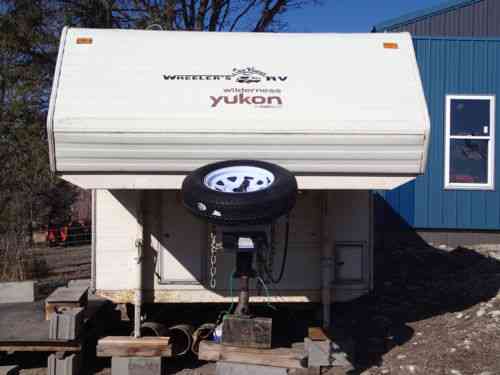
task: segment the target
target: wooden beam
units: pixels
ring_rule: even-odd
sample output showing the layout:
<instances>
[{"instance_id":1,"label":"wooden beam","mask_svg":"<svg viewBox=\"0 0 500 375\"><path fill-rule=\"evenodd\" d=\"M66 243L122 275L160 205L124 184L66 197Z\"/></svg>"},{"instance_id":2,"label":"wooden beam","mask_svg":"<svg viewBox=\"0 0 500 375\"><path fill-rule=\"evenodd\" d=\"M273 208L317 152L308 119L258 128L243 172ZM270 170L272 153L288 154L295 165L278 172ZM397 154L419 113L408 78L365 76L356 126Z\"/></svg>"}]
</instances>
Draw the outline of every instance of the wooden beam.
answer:
<instances>
[{"instance_id":1,"label":"wooden beam","mask_svg":"<svg viewBox=\"0 0 500 375\"><path fill-rule=\"evenodd\" d=\"M15 342L0 342L0 351L9 352L56 352L60 351L65 352L81 352L81 346L79 342L73 342L75 341L67 342L63 341L59 342L55 341L38 342L30 341L19 341Z\"/></svg>"},{"instance_id":2,"label":"wooden beam","mask_svg":"<svg viewBox=\"0 0 500 375\"><path fill-rule=\"evenodd\" d=\"M109 336L99 340L97 347L97 356L100 357L171 357L172 353L172 349L169 341L169 337L145 337L137 338L125 336Z\"/></svg>"},{"instance_id":3,"label":"wooden beam","mask_svg":"<svg viewBox=\"0 0 500 375\"><path fill-rule=\"evenodd\" d=\"M308 337L313 341L324 341L329 340L329 337L327 333L320 327L309 327L308 330Z\"/></svg>"},{"instance_id":4,"label":"wooden beam","mask_svg":"<svg viewBox=\"0 0 500 375\"><path fill-rule=\"evenodd\" d=\"M199 359L207 361L227 361L248 364L262 365L289 368L297 368L301 369L306 367L305 361L307 356L304 351L291 348L259 349L251 348L232 347L223 345L208 341L201 341L199 348Z\"/></svg>"},{"instance_id":5,"label":"wooden beam","mask_svg":"<svg viewBox=\"0 0 500 375\"><path fill-rule=\"evenodd\" d=\"M207 289L177 290L165 289L156 289L153 291L147 291L143 302L154 303L201 303L205 302L214 303L228 303L237 301L237 297L230 297L227 291L227 295ZM262 303L266 302L275 303L299 303L320 302L320 290L281 290L277 292L270 291L270 296L265 295L259 296L253 294L250 298L250 303ZM97 296L110 300L114 303L134 303L134 289L114 290L98 290L96 292ZM200 288L196 285L195 288Z\"/></svg>"}]
</instances>

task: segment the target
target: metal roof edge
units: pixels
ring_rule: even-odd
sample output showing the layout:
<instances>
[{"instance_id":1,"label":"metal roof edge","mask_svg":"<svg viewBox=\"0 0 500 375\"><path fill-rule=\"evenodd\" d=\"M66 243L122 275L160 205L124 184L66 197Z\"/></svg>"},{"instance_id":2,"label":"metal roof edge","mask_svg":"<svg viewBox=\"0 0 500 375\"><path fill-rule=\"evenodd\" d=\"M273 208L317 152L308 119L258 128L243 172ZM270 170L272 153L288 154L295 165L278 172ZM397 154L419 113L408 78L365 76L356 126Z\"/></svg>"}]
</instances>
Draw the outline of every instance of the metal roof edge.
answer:
<instances>
[{"instance_id":1,"label":"metal roof edge","mask_svg":"<svg viewBox=\"0 0 500 375\"><path fill-rule=\"evenodd\" d=\"M454 41L465 41L490 42L500 42L500 37L459 37L437 36L412 36L413 41L414 40L433 40Z\"/></svg>"},{"instance_id":2,"label":"metal roof edge","mask_svg":"<svg viewBox=\"0 0 500 375\"><path fill-rule=\"evenodd\" d=\"M49 163L51 172L55 173L57 169L55 151L54 126L54 119L55 109L59 87L64 51L66 46L66 41L69 28L68 26L64 26L62 30L58 48L58 52L55 69L49 101L49 105L46 124L48 141L49 155Z\"/></svg>"},{"instance_id":3,"label":"metal roof edge","mask_svg":"<svg viewBox=\"0 0 500 375\"><path fill-rule=\"evenodd\" d=\"M485 0L451 0L447 2L442 4L405 14L399 17L388 20L380 23L373 26L372 32L376 32L385 31L389 29L411 23L423 19L427 18L431 16L449 11L459 8L467 6L480 2Z\"/></svg>"}]
</instances>

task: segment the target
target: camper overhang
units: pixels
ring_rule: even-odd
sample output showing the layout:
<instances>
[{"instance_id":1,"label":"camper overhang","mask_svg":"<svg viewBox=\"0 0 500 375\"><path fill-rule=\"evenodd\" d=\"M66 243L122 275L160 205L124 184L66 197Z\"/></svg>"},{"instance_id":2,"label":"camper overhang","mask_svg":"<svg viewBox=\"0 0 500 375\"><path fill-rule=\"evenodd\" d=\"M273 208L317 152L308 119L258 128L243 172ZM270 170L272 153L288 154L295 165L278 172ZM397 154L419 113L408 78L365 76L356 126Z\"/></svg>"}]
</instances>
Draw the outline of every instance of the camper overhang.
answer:
<instances>
[{"instance_id":1,"label":"camper overhang","mask_svg":"<svg viewBox=\"0 0 500 375\"><path fill-rule=\"evenodd\" d=\"M200 166L217 160L238 159L259 159L274 162L295 172L301 189L390 189L409 181L424 172L429 138L429 119L410 34L286 34L173 32L128 30L65 29L62 35L48 117L50 160L52 170L65 179L84 188L109 189L179 189L185 174Z\"/></svg>"}]
</instances>

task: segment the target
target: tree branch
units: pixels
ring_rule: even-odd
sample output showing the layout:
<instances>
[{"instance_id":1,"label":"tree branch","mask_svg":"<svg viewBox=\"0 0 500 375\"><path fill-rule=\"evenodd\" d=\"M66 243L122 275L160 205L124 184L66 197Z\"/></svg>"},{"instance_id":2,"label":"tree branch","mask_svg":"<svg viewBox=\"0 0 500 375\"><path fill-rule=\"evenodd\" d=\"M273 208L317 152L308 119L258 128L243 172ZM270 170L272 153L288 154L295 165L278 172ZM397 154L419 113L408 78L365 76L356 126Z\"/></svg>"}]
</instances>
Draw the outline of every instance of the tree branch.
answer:
<instances>
[{"instance_id":1,"label":"tree branch","mask_svg":"<svg viewBox=\"0 0 500 375\"><path fill-rule=\"evenodd\" d=\"M210 31L215 31L217 30L217 26L219 23L219 21L222 10L223 7L226 2L222 0L212 0L212 7L211 16L209 20L209 24L208 29Z\"/></svg>"},{"instance_id":2,"label":"tree branch","mask_svg":"<svg viewBox=\"0 0 500 375\"><path fill-rule=\"evenodd\" d=\"M175 26L176 10L176 0L167 0L165 4L165 11L166 29L169 30L173 30Z\"/></svg>"},{"instance_id":3,"label":"tree branch","mask_svg":"<svg viewBox=\"0 0 500 375\"><path fill-rule=\"evenodd\" d=\"M253 31L256 32L261 32L266 31L269 26L273 21L275 16L280 12L284 10L289 0L276 0L276 2L271 8L271 0L267 0L265 6L263 10L260 18L255 27Z\"/></svg>"},{"instance_id":4,"label":"tree branch","mask_svg":"<svg viewBox=\"0 0 500 375\"><path fill-rule=\"evenodd\" d=\"M196 15L195 29L199 31L205 30L204 29L204 25L207 8L209 0L200 0L200 3L197 16Z\"/></svg>"},{"instance_id":5,"label":"tree branch","mask_svg":"<svg viewBox=\"0 0 500 375\"><path fill-rule=\"evenodd\" d=\"M181 0L182 18L183 18L184 26L187 30L189 27L189 19L187 1L185 0Z\"/></svg>"},{"instance_id":6,"label":"tree branch","mask_svg":"<svg viewBox=\"0 0 500 375\"><path fill-rule=\"evenodd\" d=\"M222 19L219 24L218 31L221 31L226 23L227 18L229 14L231 0L227 0L225 4L225 10Z\"/></svg>"},{"instance_id":7,"label":"tree branch","mask_svg":"<svg viewBox=\"0 0 500 375\"><path fill-rule=\"evenodd\" d=\"M190 3L189 7L190 11L190 24L188 28L191 30L193 30L195 25L196 13L196 0L191 0Z\"/></svg>"},{"instance_id":8,"label":"tree branch","mask_svg":"<svg viewBox=\"0 0 500 375\"><path fill-rule=\"evenodd\" d=\"M243 9L240 13L234 20L229 30L229 31L233 31L242 17L244 17L255 5L257 1L258 0L254 0L250 1L246 8Z\"/></svg>"}]
</instances>

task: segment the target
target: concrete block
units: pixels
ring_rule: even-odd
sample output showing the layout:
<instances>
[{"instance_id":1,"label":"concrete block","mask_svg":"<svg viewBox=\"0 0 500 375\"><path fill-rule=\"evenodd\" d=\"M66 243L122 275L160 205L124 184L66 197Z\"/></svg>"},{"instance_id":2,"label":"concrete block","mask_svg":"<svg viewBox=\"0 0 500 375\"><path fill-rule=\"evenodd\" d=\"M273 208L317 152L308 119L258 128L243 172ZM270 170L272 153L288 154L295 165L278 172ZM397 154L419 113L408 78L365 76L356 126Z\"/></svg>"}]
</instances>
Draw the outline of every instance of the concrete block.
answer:
<instances>
[{"instance_id":1,"label":"concrete block","mask_svg":"<svg viewBox=\"0 0 500 375\"><path fill-rule=\"evenodd\" d=\"M10 365L8 366L0 366L0 375L17 375L19 374L20 368L18 365Z\"/></svg>"},{"instance_id":2,"label":"concrete block","mask_svg":"<svg viewBox=\"0 0 500 375\"><path fill-rule=\"evenodd\" d=\"M239 363L222 361L218 361L216 365L216 375L289 375L288 368L266 366L249 364L243 364Z\"/></svg>"},{"instance_id":3,"label":"concrete block","mask_svg":"<svg viewBox=\"0 0 500 375\"><path fill-rule=\"evenodd\" d=\"M75 340L78 336L83 325L84 313L84 308L73 308L64 311L60 313L55 313L51 314L49 329L49 339L66 340Z\"/></svg>"},{"instance_id":4,"label":"concrete block","mask_svg":"<svg viewBox=\"0 0 500 375\"><path fill-rule=\"evenodd\" d=\"M80 354L75 353L70 355L61 357L57 354L53 354L49 355L48 360L48 366L47 375L79 375L81 367Z\"/></svg>"},{"instance_id":5,"label":"concrete block","mask_svg":"<svg viewBox=\"0 0 500 375\"><path fill-rule=\"evenodd\" d=\"M91 281L89 280L91 279L77 279L73 280L70 280L68 283L68 288L90 288Z\"/></svg>"},{"instance_id":6,"label":"concrete block","mask_svg":"<svg viewBox=\"0 0 500 375\"><path fill-rule=\"evenodd\" d=\"M46 302L51 304L78 303L83 306L86 303L87 297L88 286L79 284L78 283L73 285L70 287L59 287L54 291L46 298Z\"/></svg>"},{"instance_id":7,"label":"concrete block","mask_svg":"<svg viewBox=\"0 0 500 375\"><path fill-rule=\"evenodd\" d=\"M352 363L350 362L348 353L352 353L352 347L348 340L340 345L336 342L330 340L314 341L306 337L304 340L305 347L308 357L308 367L345 367L347 368L352 366Z\"/></svg>"},{"instance_id":8,"label":"concrete block","mask_svg":"<svg viewBox=\"0 0 500 375\"><path fill-rule=\"evenodd\" d=\"M166 358L160 357L112 357L112 375L167 375L167 365Z\"/></svg>"},{"instance_id":9,"label":"concrete block","mask_svg":"<svg viewBox=\"0 0 500 375\"><path fill-rule=\"evenodd\" d=\"M45 316L46 320L50 320L52 314L60 311L65 309L72 308L85 307L88 302L88 289L86 286L78 285L74 285L71 287L60 287L56 289L53 293L46 298L45 303Z\"/></svg>"},{"instance_id":10,"label":"concrete block","mask_svg":"<svg viewBox=\"0 0 500 375\"><path fill-rule=\"evenodd\" d=\"M312 367L331 366L333 362L332 353L332 343L330 340L318 341L314 341L308 338L304 339L305 348L308 358L308 367Z\"/></svg>"},{"instance_id":11,"label":"concrete block","mask_svg":"<svg viewBox=\"0 0 500 375\"><path fill-rule=\"evenodd\" d=\"M11 282L4 282L0 283L0 303L7 303L30 302L34 302L36 297L36 281L32 280L27 281Z\"/></svg>"}]
</instances>

